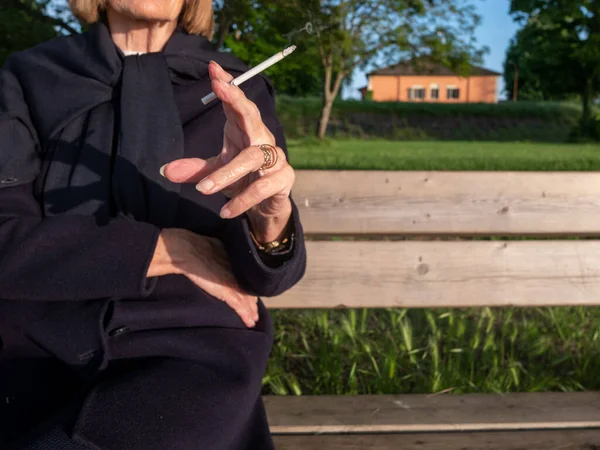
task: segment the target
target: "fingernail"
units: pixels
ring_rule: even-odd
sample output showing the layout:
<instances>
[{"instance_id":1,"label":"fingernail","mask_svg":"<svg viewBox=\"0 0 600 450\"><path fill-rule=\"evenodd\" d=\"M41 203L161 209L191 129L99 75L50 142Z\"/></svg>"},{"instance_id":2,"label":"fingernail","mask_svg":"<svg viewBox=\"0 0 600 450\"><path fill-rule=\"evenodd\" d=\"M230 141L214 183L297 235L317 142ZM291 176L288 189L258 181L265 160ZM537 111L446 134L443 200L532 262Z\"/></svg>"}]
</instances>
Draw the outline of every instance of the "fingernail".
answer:
<instances>
[{"instance_id":1,"label":"fingernail","mask_svg":"<svg viewBox=\"0 0 600 450\"><path fill-rule=\"evenodd\" d=\"M214 187L214 183L212 180L208 179L203 179L197 186L197 190L206 192L207 191L208 191Z\"/></svg>"},{"instance_id":2,"label":"fingernail","mask_svg":"<svg viewBox=\"0 0 600 450\"><path fill-rule=\"evenodd\" d=\"M225 206L221 209L220 216L223 218L228 218L231 216L231 212L229 208Z\"/></svg>"},{"instance_id":3,"label":"fingernail","mask_svg":"<svg viewBox=\"0 0 600 450\"><path fill-rule=\"evenodd\" d=\"M216 61L212 60L209 62L212 63L216 65L217 67L222 68Z\"/></svg>"},{"instance_id":4,"label":"fingernail","mask_svg":"<svg viewBox=\"0 0 600 450\"><path fill-rule=\"evenodd\" d=\"M169 164L166 164L161 167L160 166L159 172L161 176L165 177L165 170L168 165Z\"/></svg>"}]
</instances>

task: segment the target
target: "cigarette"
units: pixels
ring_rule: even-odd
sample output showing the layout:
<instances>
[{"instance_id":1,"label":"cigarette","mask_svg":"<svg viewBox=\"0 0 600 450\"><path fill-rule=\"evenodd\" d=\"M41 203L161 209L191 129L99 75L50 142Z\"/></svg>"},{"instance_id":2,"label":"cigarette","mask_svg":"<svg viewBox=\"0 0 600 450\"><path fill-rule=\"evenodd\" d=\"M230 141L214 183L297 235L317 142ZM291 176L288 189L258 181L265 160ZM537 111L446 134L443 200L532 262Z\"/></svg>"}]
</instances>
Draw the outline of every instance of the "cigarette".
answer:
<instances>
[{"instance_id":1,"label":"cigarette","mask_svg":"<svg viewBox=\"0 0 600 450\"><path fill-rule=\"evenodd\" d=\"M279 52L258 65L229 82L237 87L244 82L270 67L292 53L296 49L296 45L292 45ZM217 98L213 91L211 93L202 98L202 103L206 105Z\"/></svg>"}]
</instances>

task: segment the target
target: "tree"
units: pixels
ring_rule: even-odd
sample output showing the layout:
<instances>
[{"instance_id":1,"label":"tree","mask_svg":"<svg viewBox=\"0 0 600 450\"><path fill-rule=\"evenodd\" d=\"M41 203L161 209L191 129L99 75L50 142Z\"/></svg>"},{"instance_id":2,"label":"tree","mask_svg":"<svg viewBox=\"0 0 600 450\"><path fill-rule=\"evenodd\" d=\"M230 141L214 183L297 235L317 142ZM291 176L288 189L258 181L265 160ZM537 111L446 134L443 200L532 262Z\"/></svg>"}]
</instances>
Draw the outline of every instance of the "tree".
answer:
<instances>
[{"instance_id":1,"label":"tree","mask_svg":"<svg viewBox=\"0 0 600 450\"><path fill-rule=\"evenodd\" d=\"M216 25L214 47L218 50L224 48L225 42L230 35L240 23L244 22L247 18L253 14L254 10L251 0L220 0L214 3L214 12Z\"/></svg>"},{"instance_id":2,"label":"tree","mask_svg":"<svg viewBox=\"0 0 600 450\"><path fill-rule=\"evenodd\" d=\"M505 91L509 99L513 98L515 74L518 79L518 99L536 101L558 101L572 98L573 94L564 91L563 86L571 81L558 79L554 76L546 76L550 72L555 72L556 66L550 70L550 65L555 65L559 62L554 57L554 53L545 56L543 51L548 51L545 44L527 24L516 35L511 41L505 57L504 68Z\"/></svg>"},{"instance_id":3,"label":"tree","mask_svg":"<svg viewBox=\"0 0 600 450\"><path fill-rule=\"evenodd\" d=\"M410 58L426 55L432 60L453 67L464 74L469 62L479 62L484 50L477 48L473 33L480 20L469 0L306 0L301 2L288 0L288 9L295 7L299 14L307 9L315 18L314 29L320 28L317 38L317 46L324 75L322 91L322 110L316 135L321 138L325 136L333 104L339 93L344 80L357 68L364 68L369 65L388 65L401 57Z\"/></svg>"},{"instance_id":4,"label":"tree","mask_svg":"<svg viewBox=\"0 0 600 450\"><path fill-rule=\"evenodd\" d=\"M53 25L44 22L39 20L35 17L20 9L9 6L7 7L3 6L0 10L0 66L3 65L7 57L14 52L26 49L38 43L56 36L56 32Z\"/></svg>"},{"instance_id":5,"label":"tree","mask_svg":"<svg viewBox=\"0 0 600 450\"><path fill-rule=\"evenodd\" d=\"M511 0L511 12L516 20L524 25L518 37L528 49L520 63L529 69L539 80L540 86L554 98L568 95L579 94L582 102L582 113L581 122L584 126L591 121L591 105L600 87L600 0L572 0L561 2L553 0Z\"/></svg>"},{"instance_id":6,"label":"tree","mask_svg":"<svg viewBox=\"0 0 600 450\"><path fill-rule=\"evenodd\" d=\"M295 8L288 8L288 2L279 0L228 0L232 3L230 10L226 13L227 6L221 6L217 15L219 22L217 33L216 46L222 40L224 50L229 51L253 67L293 43L298 47L295 53L284 61L269 68L266 74L273 82L278 92L295 96L319 95L322 81L322 69L318 61L318 52L313 41L301 38L297 32L299 21L303 26L308 18L304 19L296 13Z\"/></svg>"},{"instance_id":7,"label":"tree","mask_svg":"<svg viewBox=\"0 0 600 450\"><path fill-rule=\"evenodd\" d=\"M295 26L296 18L277 8L276 2L252 0L220 0L215 3L216 30L214 38L214 48L231 51L250 65L256 65L289 44L289 40L283 35ZM0 13L0 66L12 52L28 48L58 35L77 33L82 27L72 15L68 6L67 0L2 0L3 4ZM318 94L321 80L321 68L313 63L316 50L306 49L299 44L298 54L309 55L309 58L291 58L269 69L268 74L281 93L301 96Z\"/></svg>"},{"instance_id":8,"label":"tree","mask_svg":"<svg viewBox=\"0 0 600 450\"><path fill-rule=\"evenodd\" d=\"M7 57L14 52L25 49L52 38L60 34L69 34L77 32L78 24L69 11L65 0L2 0L3 4L0 10L0 63L1 66Z\"/></svg>"}]
</instances>

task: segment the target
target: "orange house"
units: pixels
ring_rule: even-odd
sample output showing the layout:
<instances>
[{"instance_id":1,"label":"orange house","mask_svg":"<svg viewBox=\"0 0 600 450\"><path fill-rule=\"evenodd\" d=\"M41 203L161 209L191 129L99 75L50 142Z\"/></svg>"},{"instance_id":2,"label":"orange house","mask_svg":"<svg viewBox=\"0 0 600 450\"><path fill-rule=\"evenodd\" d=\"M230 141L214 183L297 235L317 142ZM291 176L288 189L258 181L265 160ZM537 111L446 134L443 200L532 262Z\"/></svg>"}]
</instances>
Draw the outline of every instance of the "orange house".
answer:
<instances>
[{"instance_id":1,"label":"orange house","mask_svg":"<svg viewBox=\"0 0 600 450\"><path fill-rule=\"evenodd\" d=\"M396 65L380 69L367 74L368 85L360 90L364 101L368 96L375 101L462 103L497 103L497 85L498 77L502 74L480 67L470 65L469 76L457 75L450 68L422 59L400 63Z\"/></svg>"}]
</instances>

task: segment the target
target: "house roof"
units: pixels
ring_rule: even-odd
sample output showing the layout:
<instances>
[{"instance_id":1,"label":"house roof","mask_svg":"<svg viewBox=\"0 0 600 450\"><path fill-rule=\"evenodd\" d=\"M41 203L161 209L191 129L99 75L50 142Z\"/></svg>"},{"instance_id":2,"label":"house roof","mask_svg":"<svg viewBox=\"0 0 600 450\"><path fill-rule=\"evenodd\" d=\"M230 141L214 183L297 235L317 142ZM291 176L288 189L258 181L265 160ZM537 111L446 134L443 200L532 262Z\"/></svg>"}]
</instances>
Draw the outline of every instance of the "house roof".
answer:
<instances>
[{"instance_id":1,"label":"house roof","mask_svg":"<svg viewBox=\"0 0 600 450\"><path fill-rule=\"evenodd\" d=\"M459 75L450 68L441 64L432 61L427 58L418 58L412 60L404 61L392 66L376 70L367 74L367 76L376 75L392 75L396 76L400 75L419 76L431 75L450 76ZM500 73L478 66L470 65L470 76L500 76Z\"/></svg>"}]
</instances>

